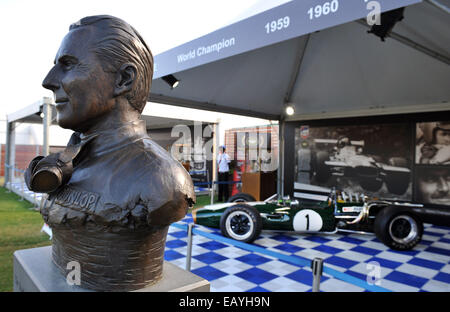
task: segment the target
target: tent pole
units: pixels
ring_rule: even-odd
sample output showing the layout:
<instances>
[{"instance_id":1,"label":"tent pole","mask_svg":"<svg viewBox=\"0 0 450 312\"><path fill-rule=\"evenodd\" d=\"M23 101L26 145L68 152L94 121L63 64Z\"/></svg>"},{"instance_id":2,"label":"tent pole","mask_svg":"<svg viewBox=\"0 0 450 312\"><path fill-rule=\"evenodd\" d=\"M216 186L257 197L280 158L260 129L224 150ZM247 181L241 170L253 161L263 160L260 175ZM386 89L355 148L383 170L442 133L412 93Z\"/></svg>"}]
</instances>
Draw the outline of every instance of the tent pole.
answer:
<instances>
[{"instance_id":1,"label":"tent pole","mask_svg":"<svg viewBox=\"0 0 450 312\"><path fill-rule=\"evenodd\" d=\"M217 159L218 143L219 138L218 131L219 126L216 122L213 125L213 137L212 168L212 174L211 193L210 204L214 204L215 188L215 183L217 180Z\"/></svg>"},{"instance_id":2,"label":"tent pole","mask_svg":"<svg viewBox=\"0 0 450 312\"><path fill-rule=\"evenodd\" d=\"M285 143L285 113L284 110L281 114L279 121L279 136L278 159L277 184L277 189L278 199L282 199L284 195L284 165ZM292 93L297 82L298 78L302 65L305 54L311 35L309 33L303 41L303 37L300 37L300 42L298 50L298 56L293 70L291 76L287 89L284 100L284 104L286 105L291 102Z\"/></svg>"},{"instance_id":3,"label":"tent pole","mask_svg":"<svg viewBox=\"0 0 450 312\"><path fill-rule=\"evenodd\" d=\"M282 199L284 195L284 146L285 122L284 118L280 118L279 122L278 131L278 137L279 141L278 148L278 160L277 181L277 189L278 199Z\"/></svg>"},{"instance_id":4,"label":"tent pole","mask_svg":"<svg viewBox=\"0 0 450 312\"><path fill-rule=\"evenodd\" d=\"M5 175L4 186L7 187L8 182L13 182L13 177L14 173L13 168L15 164L15 131L16 123L7 121L6 140L5 163Z\"/></svg>"},{"instance_id":5,"label":"tent pole","mask_svg":"<svg viewBox=\"0 0 450 312\"><path fill-rule=\"evenodd\" d=\"M49 155L49 133L50 127L52 120L52 108L50 103L44 97L42 109L44 114L43 121L43 156L45 156Z\"/></svg>"}]
</instances>

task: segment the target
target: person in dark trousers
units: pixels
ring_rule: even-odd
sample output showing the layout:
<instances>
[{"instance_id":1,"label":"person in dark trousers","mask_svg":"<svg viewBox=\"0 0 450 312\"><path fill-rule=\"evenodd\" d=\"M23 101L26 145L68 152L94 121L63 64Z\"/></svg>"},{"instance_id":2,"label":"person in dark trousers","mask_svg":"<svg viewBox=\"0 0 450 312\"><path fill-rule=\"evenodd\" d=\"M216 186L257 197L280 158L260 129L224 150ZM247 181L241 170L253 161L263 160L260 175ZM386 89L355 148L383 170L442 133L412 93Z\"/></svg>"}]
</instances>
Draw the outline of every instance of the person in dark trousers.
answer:
<instances>
[{"instance_id":1,"label":"person in dark trousers","mask_svg":"<svg viewBox=\"0 0 450 312\"><path fill-rule=\"evenodd\" d=\"M219 149L219 153L217 161L218 165L219 177L219 189L218 200L219 202L224 201L225 203L228 199L229 195L229 185L227 184L229 177L229 164L231 160L230 159L229 155L225 152L226 148L223 144Z\"/></svg>"}]
</instances>

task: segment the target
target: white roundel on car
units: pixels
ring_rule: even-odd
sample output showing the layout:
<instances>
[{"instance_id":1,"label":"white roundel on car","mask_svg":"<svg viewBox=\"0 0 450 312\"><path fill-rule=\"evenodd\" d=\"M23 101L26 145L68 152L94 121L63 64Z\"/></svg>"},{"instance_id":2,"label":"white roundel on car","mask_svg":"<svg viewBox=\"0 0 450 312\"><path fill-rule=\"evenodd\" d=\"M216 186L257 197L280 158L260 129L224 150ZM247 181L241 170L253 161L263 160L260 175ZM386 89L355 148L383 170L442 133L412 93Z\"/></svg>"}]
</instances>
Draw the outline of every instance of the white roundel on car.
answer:
<instances>
[{"instance_id":1,"label":"white roundel on car","mask_svg":"<svg viewBox=\"0 0 450 312\"><path fill-rule=\"evenodd\" d=\"M323 222L321 217L316 211L309 209L305 209L300 211L294 216L293 223L293 227L294 231L320 231L323 225Z\"/></svg>"}]
</instances>

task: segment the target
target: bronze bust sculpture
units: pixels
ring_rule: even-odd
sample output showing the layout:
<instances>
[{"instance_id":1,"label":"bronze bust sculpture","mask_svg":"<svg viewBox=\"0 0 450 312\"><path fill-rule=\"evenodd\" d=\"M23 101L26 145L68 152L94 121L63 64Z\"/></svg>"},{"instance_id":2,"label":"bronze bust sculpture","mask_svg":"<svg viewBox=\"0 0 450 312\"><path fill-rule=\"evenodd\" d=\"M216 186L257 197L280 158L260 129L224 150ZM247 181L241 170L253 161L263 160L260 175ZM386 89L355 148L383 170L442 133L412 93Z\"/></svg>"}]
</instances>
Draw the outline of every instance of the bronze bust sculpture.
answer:
<instances>
[{"instance_id":1,"label":"bronze bust sculpture","mask_svg":"<svg viewBox=\"0 0 450 312\"><path fill-rule=\"evenodd\" d=\"M196 201L191 178L182 165L148 137L145 124L140 118L149 93L153 72L153 57L148 47L137 31L124 21L111 16L91 16L82 19L71 26L56 55L55 64L43 81L43 86L53 91L55 98L58 122L61 127L75 130L64 152L34 158L26 172L26 182L31 190L49 193L48 203L40 212L53 231L53 261L63 274L67 274L67 264L72 261L78 261L81 267L81 286L97 290L134 290L156 282L161 278L166 235L170 224L183 218L188 208Z\"/></svg>"}]
</instances>

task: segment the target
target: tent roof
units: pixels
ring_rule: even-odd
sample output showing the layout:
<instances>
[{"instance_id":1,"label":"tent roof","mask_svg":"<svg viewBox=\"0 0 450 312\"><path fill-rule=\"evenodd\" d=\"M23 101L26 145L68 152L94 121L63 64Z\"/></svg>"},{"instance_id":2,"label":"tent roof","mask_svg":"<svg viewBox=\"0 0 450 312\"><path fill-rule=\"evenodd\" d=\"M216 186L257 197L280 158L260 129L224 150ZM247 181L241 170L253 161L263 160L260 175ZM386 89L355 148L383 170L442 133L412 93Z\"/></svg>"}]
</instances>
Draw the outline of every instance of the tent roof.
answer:
<instances>
[{"instance_id":1,"label":"tent roof","mask_svg":"<svg viewBox=\"0 0 450 312\"><path fill-rule=\"evenodd\" d=\"M7 114L7 122L29 123L42 124L42 119L40 115L43 113L43 104L52 104L52 98L45 97L40 100L19 110L9 114ZM52 109L52 124L56 124L55 119L56 121L56 113L55 109Z\"/></svg>"},{"instance_id":2,"label":"tent roof","mask_svg":"<svg viewBox=\"0 0 450 312\"><path fill-rule=\"evenodd\" d=\"M350 0L345 2L339 1L340 6L334 17L315 23L305 24L308 19L307 8L316 1L293 1L257 15L175 48L155 57L156 70L150 97L150 101L270 119L280 119L286 102L294 105L296 113L287 120L364 116L398 113L450 110L450 90L448 86L450 79L450 19L449 14L427 2L412 1L379 1L383 11L407 5L404 14L405 18L395 26L390 38L383 42L377 37L367 33L368 25L360 19L368 13L363 1ZM266 39L265 23L290 15L290 23L284 34ZM198 47L208 47L208 42L224 42L234 37L236 42L249 41L241 46L231 46L218 52L198 56ZM173 90L159 77L172 73L181 83ZM186 60L178 63L177 56L184 54ZM189 50L197 53L196 57L189 59ZM294 18L303 18L294 25ZM255 22L261 28L256 33ZM295 16L300 11L304 16Z\"/></svg>"},{"instance_id":3,"label":"tent roof","mask_svg":"<svg viewBox=\"0 0 450 312\"><path fill-rule=\"evenodd\" d=\"M43 99L23 108L22 109L7 115L7 122L27 123L38 124L42 124L42 119L40 116L43 111L43 107L44 103L51 104L52 110L52 125L57 125L56 116L56 110L53 102L51 98L44 97ZM189 126L194 125L194 121L184 119L170 118L154 116L143 114L140 118L146 121L147 129L165 129L174 127L176 125L180 125L180 124Z\"/></svg>"}]
</instances>

